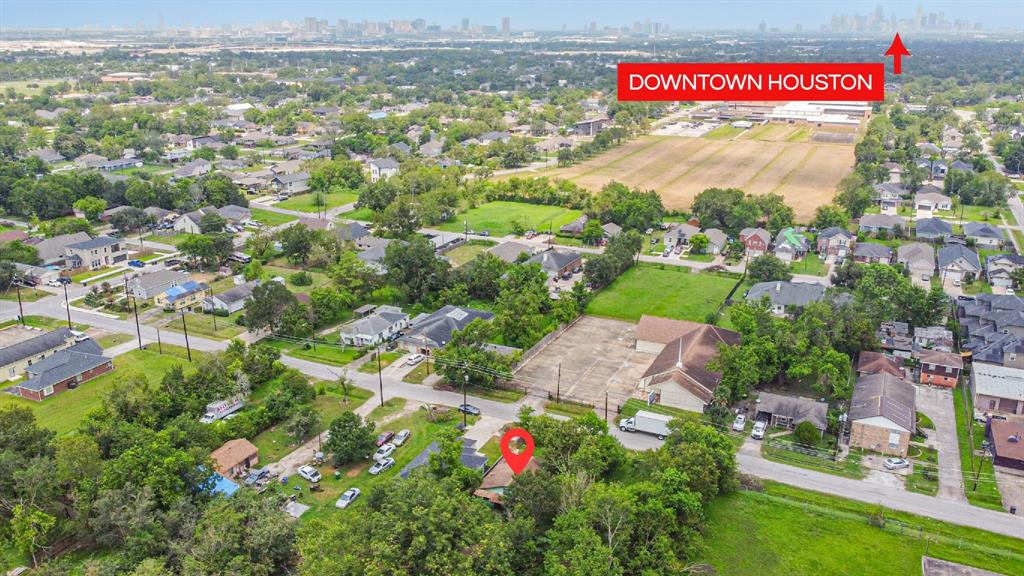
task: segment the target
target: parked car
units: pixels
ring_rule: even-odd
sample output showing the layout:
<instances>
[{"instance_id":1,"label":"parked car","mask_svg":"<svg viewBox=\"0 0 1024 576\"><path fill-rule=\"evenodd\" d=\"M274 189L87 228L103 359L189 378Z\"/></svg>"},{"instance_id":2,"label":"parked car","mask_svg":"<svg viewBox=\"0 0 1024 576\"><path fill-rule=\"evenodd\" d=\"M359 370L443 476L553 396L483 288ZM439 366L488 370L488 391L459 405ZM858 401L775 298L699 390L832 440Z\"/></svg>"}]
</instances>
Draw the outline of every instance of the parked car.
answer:
<instances>
[{"instance_id":1,"label":"parked car","mask_svg":"<svg viewBox=\"0 0 1024 576\"><path fill-rule=\"evenodd\" d=\"M394 466L395 462L394 458L386 458L382 460L374 463L369 470L369 474L374 476L380 474Z\"/></svg>"},{"instance_id":2,"label":"parked car","mask_svg":"<svg viewBox=\"0 0 1024 576\"><path fill-rule=\"evenodd\" d=\"M489 231L483 230L485 231L480 231L479 234L480 236L489 237L490 235Z\"/></svg>"},{"instance_id":3,"label":"parked car","mask_svg":"<svg viewBox=\"0 0 1024 576\"><path fill-rule=\"evenodd\" d=\"M392 442L396 447L404 444L408 439L411 435L411 431L407 429L403 429L396 434L392 441Z\"/></svg>"},{"instance_id":4,"label":"parked car","mask_svg":"<svg viewBox=\"0 0 1024 576\"><path fill-rule=\"evenodd\" d=\"M377 451L373 454L372 459L375 461L379 461L389 457L397 448L394 444L390 443L385 443L377 449Z\"/></svg>"},{"instance_id":5,"label":"parked car","mask_svg":"<svg viewBox=\"0 0 1024 576\"><path fill-rule=\"evenodd\" d=\"M474 406L467 404L463 404L458 407L458 412L463 412L470 415L480 415L481 413L480 409Z\"/></svg>"},{"instance_id":6,"label":"parked car","mask_svg":"<svg viewBox=\"0 0 1024 576\"><path fill-rule=\"evenodd\" d=\"M58 279L52 279L46 282L47 285L53 287L59 287L63 286L64 283L62 282Z\"/></svg>"},{"instance_id":7,"label":"parked car","mask_svg":"<svg viewBox=\"0 0 1024 576\"><path fill-rule=\"evenodd\" d=\"M244 481L245 486L251 486L255 485L262 479L269 476L269 471L265 468L258 468L260 469L251 470L249 474Z\"/></svg>"},{"instance_id":8,"label":"parked car","mask_svg":"<svg viewBox=\"0 0 1024 576\"><path fill-rule=\"evenodd\" d=\"M733 423L732 428L734 431L738 431L742 432L744 430L746 418L744 414L740 414L736 416L736 417Z\"/></svg>"},{"instance_id":9,"label":"parked car","mask_svg":"<svg viewBox=\"0 0 1024 576\"><path fill-rule=\"evenodd\" d=\"M886 459L883 465L886 469L891 470L895 470L900 469L907 468L911 465L906 459L900 458L891 457Z\"/></svg>"},{"instance_id":10,"label":"parked car","mask_svg":"<svg viewBox=\"0 0 1024 576\"><path fill-rule=\"evenodd\" d=\"M184 262L180 259L172 258L164 261L164 265L170 266L179 265L183 263Z\"/></svg>"},{"instance_id":11,"label":"parked car","mask_svg":"<svg viewBox=\"0 0 1024 576\"><path fill-rule=\"evenodd\" d=\"M315 468L308 465L304 465L299 467L297 472L299 476L305 479L310 482L320 482L321 478L320 472Z\"/></svg>"},{"instance_id":12,"label":"parked car","mask_svg":"<svg viewBox=\"0 0 1024 576\"><path fill-rule=\"evenodd\" d=\"M757 421L754 425L752 430L751 437L759 440L763 439L767 428L767 423L764 421Z\"/></svg>"},{"instance_id":13,"label":"parked car","mask_svg":"<svg viewBox=\"0 0 1024 576\"><path fill-rule=\"evenodd\" d=\"M70 331L74 338L75 342L82 342L90 338L89 336L83 332L75 330Z\"/></svg>"},{"instance_id":14,"label":"parked car","mask_svg":"<svg viewBox=\"0 0 1024 576\"><path fill-rule=\"evenodd\" d=\"M145 267L146 263L138 259L128 260L128 265L132 267L139 268Z\"/></svg>"},{"instance_id":15,"label":"parked car","mask_svg":"<svg viewBox=\"0 0 1024 576\"><path fill-rule=\"evenodd\" d=\"M414 366L418 364L423 361L425 355L418 353L412 355L406 360L405 364L409 366Z\"/></svg>"},{"instance_id":16,"label":"parked car","mask_svg":"<svg viewBox=\"0 0 1024 576\"><path fill-rule=\"evenodd\" d=\"M354 487L345 491L338 499L334 505L338 508L345 508L359 497L361 493L360 489Z\"/></svg>"},{"instance_id":17,"label":"parked car","mask_svg":"<svg viewBox=\"0 0 1024 576\"><path fill-rule=\"evenodd\" d=\"M394 437L394 433L390 431L386 431L379 434L376 440L376 446L380 447L387 443Z\"/></svg>"}]
</instances>

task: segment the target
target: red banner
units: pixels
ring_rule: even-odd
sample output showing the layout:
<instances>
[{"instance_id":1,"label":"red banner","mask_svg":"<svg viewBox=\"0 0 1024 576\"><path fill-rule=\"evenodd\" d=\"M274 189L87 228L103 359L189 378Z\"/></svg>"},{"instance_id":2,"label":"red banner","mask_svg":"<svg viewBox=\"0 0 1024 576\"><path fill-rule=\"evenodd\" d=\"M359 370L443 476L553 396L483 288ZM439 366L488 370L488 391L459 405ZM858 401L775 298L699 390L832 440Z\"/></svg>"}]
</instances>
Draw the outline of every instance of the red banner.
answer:
<instances>
[{"instance_id":1,"label":"red banner","mask_svg":"<svg viewBox=\"0 0 1024 576\"><path fill-rule=\"evenodd\" d=\"M740 101L878 101L884 100L884 64L880 63L619 63L618 68L618 100L623 101L698 101L717 100Z\"/></svg>"}]
</instances>

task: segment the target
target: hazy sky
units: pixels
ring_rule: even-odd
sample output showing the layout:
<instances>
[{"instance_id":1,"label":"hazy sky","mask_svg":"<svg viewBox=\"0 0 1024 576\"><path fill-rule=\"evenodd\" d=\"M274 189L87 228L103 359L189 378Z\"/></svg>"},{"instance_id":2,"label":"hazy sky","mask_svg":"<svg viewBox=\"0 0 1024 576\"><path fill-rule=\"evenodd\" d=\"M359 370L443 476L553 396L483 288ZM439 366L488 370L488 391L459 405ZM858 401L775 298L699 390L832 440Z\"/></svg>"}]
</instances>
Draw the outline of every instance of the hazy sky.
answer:
<instances>
[{"instance_id":1,"label":"hazy sky","mask_svg":"<svg viewBox=\"0 0 1024 576\"><path fill-rule=\"evenodd\" d=\"M600 26L610 25L619 26L646 19L669 24L673 29L692 30L754 28L763 20L769 26L788 30L801 23L805 30L816 30L836 13L865 15L881 4L887 15L894 13L900 18L911 18L920 4L926 12L943 12L947 20L962 18L981 23L987 28L1005 28L1024 29L1024 0L950 0L868 2L855 0L810 2L805 0L759 1L739 0L692 1L674 0L652 1L560 0L480 1L370 0L353 1L299 0L209 0L133 0L129 1L57 0L0 0L0 30L11 28L50 28L90 26L135 26L142 22L148 27L156 27L161 17L167 26L238 24L286 20L297 22L307 15L326 19L333 24L337 19L381 21L393 19L410 20L420 18L446 27L457 24L465 16L473 23L500 26L501 16L510 16L513 29L558 30L564 25L570 30L579 29L594 21Z\"/></svg>"}]
</instances>

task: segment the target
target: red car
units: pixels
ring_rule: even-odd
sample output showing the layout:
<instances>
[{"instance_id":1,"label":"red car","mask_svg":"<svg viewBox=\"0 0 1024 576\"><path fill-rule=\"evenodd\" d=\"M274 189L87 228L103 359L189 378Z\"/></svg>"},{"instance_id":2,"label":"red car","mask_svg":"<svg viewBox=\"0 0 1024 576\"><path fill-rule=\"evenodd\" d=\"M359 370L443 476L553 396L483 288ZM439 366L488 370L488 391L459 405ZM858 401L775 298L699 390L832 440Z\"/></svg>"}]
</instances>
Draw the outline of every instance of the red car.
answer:
<instances>
[{"instance_id":1,"label":"red car","mask_svg":"<svg viewBox=\"0 0 1024 576\"><path fill-rule=\"evenodd\" d=\"M376 445L379 447L390 441L394 436L394 432L386 431L379 434L376 440Z\"/></svg>"}]
</instances>

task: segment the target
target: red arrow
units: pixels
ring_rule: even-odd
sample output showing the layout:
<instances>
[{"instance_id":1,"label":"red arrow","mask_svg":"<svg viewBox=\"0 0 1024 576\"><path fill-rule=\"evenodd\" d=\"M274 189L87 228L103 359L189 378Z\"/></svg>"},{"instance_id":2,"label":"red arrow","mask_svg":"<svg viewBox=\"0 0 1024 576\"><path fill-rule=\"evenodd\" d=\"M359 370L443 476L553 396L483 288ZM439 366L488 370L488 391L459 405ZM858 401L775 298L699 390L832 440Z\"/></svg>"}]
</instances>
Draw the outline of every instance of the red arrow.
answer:
<instances>
[{"instance_id":1,"label":"red arrow","mask_svg":"<svg viewBox=\"0 0 1024 576\"><path fill-rule=\"evenodd\" d=\"M910 56L911 54L903 44L899 34L897 32L888 50L883 54L886 56L893 56L893 68L894 74L901 75L901 60L902 56Z\"/></svg>"}]
</instances>

